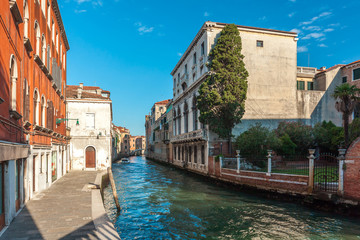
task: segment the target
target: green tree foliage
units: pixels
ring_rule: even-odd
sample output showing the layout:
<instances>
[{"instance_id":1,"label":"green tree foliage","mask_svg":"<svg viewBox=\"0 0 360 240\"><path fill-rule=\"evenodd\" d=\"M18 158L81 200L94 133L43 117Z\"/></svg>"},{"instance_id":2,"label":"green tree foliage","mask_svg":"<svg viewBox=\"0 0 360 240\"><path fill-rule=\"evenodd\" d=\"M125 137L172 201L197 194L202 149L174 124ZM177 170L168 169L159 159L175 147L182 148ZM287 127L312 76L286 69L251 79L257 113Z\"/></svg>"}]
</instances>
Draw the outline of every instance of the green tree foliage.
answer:
<instances>
[{"instance_id":1,"label":"green tree foliage","mask_svg":"<svg viewBox=\"0 0 360 240\"><path fill-rule=\"evenodd\" d=\"M236 138L236 147L241 150L241 156L253 156L266 157L268 149L278 149L280 145L280 141L277 137L274 132L265 127L259 123L251 127Z\"/></svg>"},{"instance_id":2,"label":"green tree foliage","mask_svg":"<svg viewBox=\"0 0 360 240\"><path fill-rule=\"evenodd\" d=\"M315 125L313 131L315 143L317 143L318 147L320 147L321 151L326 152L332 152L336 154L339 146L340 145L344 142L344 132L342 127L338 127L333 123L330 121L328 122L324 121L321 123L319 123Z\"/></svg>"},{"instance_id":3,"label":"green tree foliage","mask_svg":"<svg viewBox=\"0 0 360 240\"><path fill-rule=\"evenodd\" d=\"M343 116L344 133L345 143L345 147L348 147L349 143L349 118L354 109L355 105L359 100L358 96L360 92L360 89L353 85L347 84L349 83L345 83L336 87L332 96L337 100L335 107L336 107L337 111L341 112Z\"/></svg>"},{"instance_id":4,"label":"green tree foliage","mask_svg":"<svg viewBox=\"0 0 360 240\"><path fill-rule=\"evenodd\" d=\"M277 154L284 156L288 156L295 155L297 146L291 139L287 133L286 133L278 139L280 139L280 146L276 149L274 150L278 153Z\"/></svg>"},{"instance_id":5,"label":"green tree foliage","mask_svg":"<svg viewBox=\"0 0 360 240\"><path fill-rule=\"evenodd\" d=\"M301 154L307 154L309 148L314 146L314 141L312 127L310 126L304 125L303 123L299 122L280 122L277 129L275 131L278 137L283 137L286 133L290 138L293 143L296 144L296 153Z\"/></svg>"},{"instance_id":6,"label":"green tree foliage","mask_svg":"<svg viewBox=\"0 0 360 240\"><path fill-rule=\"evenodd\" d=\"M232 136L232 130L235 125L240 122L245 110L245 104L247 88L248 87L247 80L248 74L243 61L244 56L241 53L242 46L239 32L236 25L232 24L224 27L220 34L215 46L211 51L209 55L209 66L211 73L205 80L200 87L199 91L199 95L197 99L197 106L200 111L199 121L205 124L208 124L211 130L219 135L219 137L230 140Z\"/></svg>"}]
</instances>

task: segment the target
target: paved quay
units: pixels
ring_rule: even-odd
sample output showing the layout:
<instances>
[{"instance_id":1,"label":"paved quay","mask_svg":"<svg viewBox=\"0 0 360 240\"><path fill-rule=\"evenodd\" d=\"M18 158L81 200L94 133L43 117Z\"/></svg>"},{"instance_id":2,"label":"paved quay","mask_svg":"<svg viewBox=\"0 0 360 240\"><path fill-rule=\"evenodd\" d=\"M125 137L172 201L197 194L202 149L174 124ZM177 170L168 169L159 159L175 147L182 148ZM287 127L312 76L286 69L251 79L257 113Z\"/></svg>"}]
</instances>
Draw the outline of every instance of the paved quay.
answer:
<instances>
[{"instance_id":1,"label":"paved quay","mask_svg":"<svg viewBox=\"0 0 360 240\"><path fill-rule=\"evenodd\" d=\"M0 240L8 240L53 239L120 239L109 221L104 211L99 189L92 189L90 188L99 182L97 176L100 172L92 171L71 171L52 185L49 189L45 190L37 195L27 203L19 214L0 238Z\"/></svg>"}]
</instances>

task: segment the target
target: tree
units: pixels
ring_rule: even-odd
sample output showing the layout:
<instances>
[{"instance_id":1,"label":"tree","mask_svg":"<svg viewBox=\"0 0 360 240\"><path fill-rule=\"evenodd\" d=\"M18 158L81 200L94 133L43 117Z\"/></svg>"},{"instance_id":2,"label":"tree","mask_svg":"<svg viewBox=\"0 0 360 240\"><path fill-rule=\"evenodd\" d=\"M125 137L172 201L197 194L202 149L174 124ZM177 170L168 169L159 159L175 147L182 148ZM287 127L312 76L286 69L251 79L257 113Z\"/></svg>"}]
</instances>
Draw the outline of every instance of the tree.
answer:
<instances>
[{"instance_id":1,"label":"tree","mask_svg":"<svg viewBox=\"0 0 360 240\"><path fill-rule=\"evenodd\" d=\"M342 113L342 117L343 121L344 129L345 147L348 147L349 143L349 118L353 111L355 106L356 102L360 100L358 96L360 92L360 89L353 85L347 84L349 83L345 83L336 87L332 96L337 100L335 106L335 107L337 111Z\"/></svg>"},{"instance_id":2,"label":"tree","mask_svg":"<svg viewBox=\"0 0 360 240\"><path fill-rule=\"evenodd\" d=\"M243 61L244 57L241 53L242 46L239 32L235 24L231 24L224 27L220 34L215 46L211 51L209 55L209 62L208 66L211 73L200 86L199 95L197 98L197 106L200 111L200 115L199 120L204 124L208 124L210 129L214 132L218 134L220 138L229 139L229 148L231 151L231 146L232 130L234 126L240 122L245 110L245 103L248 84L247 83L248 72Z\"/></svg>"}]
</instances>

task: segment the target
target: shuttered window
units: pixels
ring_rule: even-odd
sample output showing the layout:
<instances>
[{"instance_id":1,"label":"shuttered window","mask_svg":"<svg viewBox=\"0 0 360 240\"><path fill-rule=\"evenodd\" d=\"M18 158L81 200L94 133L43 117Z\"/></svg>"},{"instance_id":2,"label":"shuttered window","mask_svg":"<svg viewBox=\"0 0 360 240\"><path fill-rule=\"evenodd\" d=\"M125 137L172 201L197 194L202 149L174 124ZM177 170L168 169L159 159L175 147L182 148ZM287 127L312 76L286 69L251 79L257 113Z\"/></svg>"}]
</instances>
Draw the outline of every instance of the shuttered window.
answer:
<instances>
[{"instance_id":1,"label":"shuttered window","mask_svg":"<svg viewBox=\"0 0 360 240\"><path fill-rule=\"evenodd\" d=\"M89 129L94 129L95 127L95 114L93 113L86 113L86 128Z\"/></svg>"},{"instance_id":2,"label":"shuttered window","mask_svg":"<svg viewBox=\"0 0 360 240\"><path fill-rule=\"evenodd\" d=\"M358 69L354 69L353 72L353 80L360 80L360 68L356 68Z\"/></svg>"}]
</instances>

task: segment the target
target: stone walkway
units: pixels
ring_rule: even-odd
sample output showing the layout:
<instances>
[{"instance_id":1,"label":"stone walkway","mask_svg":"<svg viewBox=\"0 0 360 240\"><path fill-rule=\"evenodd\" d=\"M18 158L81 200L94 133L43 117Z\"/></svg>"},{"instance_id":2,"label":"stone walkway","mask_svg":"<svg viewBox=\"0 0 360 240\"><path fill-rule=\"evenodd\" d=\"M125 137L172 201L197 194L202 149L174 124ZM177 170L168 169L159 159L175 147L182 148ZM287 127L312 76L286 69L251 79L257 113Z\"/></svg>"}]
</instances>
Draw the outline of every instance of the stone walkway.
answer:
<instances>
[{"instance_id":1,"label":"stone walkway","mask_svg":"<svg viewBox=\"0 0 360 240\"><path fill-rule=\"evenodd\" d=\"M99 239L92 217L92 190L87 187L93 185L97 174L95 171L72 171L57 181L48 189L40 193L27 203L24 208L11 224L1 237L0 240L11 239L23 240L32 239Z\"/></svg>"}]
</instances>

